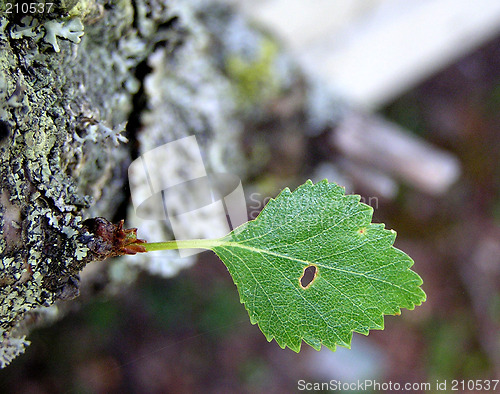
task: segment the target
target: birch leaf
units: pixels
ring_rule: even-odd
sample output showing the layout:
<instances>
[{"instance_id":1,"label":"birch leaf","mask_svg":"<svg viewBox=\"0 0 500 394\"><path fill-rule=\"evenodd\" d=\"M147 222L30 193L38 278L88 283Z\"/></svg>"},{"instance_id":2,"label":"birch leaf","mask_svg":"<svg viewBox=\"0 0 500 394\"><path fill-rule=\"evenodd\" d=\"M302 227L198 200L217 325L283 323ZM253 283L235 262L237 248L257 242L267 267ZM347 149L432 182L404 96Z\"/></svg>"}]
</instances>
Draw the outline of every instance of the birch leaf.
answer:
<instances>
[{"instance_id":1,"label":"birch leaf","mask_svg":"<svg viewBox=\"0 0 500 394\"><path fill-rule=\"evenodd\" d=\"M309 181L292 192L288 189L283 190L276 199L271 200L256 219L244 224L221 239L209 241L207 248L213 250L226 265L237 287L241 301L245 306L253 324L257 323L268 340L274 339L283 348L287 346L298 353L303 341L319 351L321 344L333 350L339 345L349 348L353 332L367 335L370 329L384 329L384 315L399 315L401 308L411 309L425 301L426 295L420 287L422 279L410 269L414 262L410 257L393 246L396 235L395 231L385 229L383 224L371 224L373 209L362 203L357 195L345 195L343 188L326 180L315 184Z\"/></svg>"}]
</instances>

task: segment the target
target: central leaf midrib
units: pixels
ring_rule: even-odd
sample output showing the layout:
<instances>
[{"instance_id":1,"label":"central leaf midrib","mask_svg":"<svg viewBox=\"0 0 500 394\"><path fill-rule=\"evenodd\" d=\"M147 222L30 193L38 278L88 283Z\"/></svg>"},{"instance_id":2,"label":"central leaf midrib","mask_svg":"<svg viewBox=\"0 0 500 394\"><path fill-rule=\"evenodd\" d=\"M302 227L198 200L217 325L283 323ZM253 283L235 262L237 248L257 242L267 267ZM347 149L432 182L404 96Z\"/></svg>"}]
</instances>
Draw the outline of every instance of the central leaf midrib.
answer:
<instances>
[{"instance_id":1,"label":"central leaf midrib","mask_svg":"<svg viewBox=\"0 0 500 394\"><path fill-rule=\"evenodd\" d=\"M410 293L407 289L400 287L395 284L376 277L372 277L360 272L352 271L347 270L336 267L327 266L313 261L308 261L296 258L286 255L270 251L265 249L261 249L244 245L238 243L226 241L220 241L211 248L212 249L219 247L222 248L230 247L243 249L251 252L271 255L280 258L282 258L301 263L307 266L313 263L319 267L343 273L348 274L359 276L369 280L373 280L390 285Z\"/></svg>"}]
</instances>

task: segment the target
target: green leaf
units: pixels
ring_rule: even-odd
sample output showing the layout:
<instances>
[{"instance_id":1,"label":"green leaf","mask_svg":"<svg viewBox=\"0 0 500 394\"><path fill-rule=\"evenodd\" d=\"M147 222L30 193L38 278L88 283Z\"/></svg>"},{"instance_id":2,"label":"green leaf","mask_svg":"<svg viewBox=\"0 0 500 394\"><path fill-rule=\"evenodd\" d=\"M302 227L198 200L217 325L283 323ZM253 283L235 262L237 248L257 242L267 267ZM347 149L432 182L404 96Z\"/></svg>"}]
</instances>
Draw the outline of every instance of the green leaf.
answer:
<instances>
[{"instance_id":1,"label":"green leaf","mask_svg":"<svg viewBox=\"0 0 500 394\"><path fill-rule=\"evenodd\" d=\"M400 315L400 308L411 309L425 301L426 295L420 287L422 280L417 274L409 269L414 263L409 256L392 246L397 235L394 231L384 229L384 224L371 224L373 209L362 203L357 195L345 195L343 187L325 181L315 184L309 181L292 192L288 189L283 190L276 199L270 201L256 219L245 223L221 239L198 242L200 247L212 249L226 265L238 289L241 301L247 309L253 324L257 323L268 340L275 339L282 348L287 346L298 353L303 341L318 350L324 345L333 350L339 345L349 348L353 331L367 335L370 329L384 329L383 315ZM302 277L307 267L309 271L315 271L315 276L307 281Z\"/></svg>"},{"instance_id":2,"label":"green leaf","mask_svg":"<svg viewBox=\"0 0 500 394\"><path fill-rule=\"evenodd\" d=\"M411 309L425 301L426 295L420 287L422 279L410 269L414 262L409 256L392 246L396 236L395 231L384 229L384 225L371 223L373 208L362 203L358 195L345 195L344 188L325 180L315 185L310 180L292 192L287 188L283 190L276 199L271 199L256 219L242 225L224 237L210 240L186 240L149 243L132 244L133 251L147 251L190 248L212 249L226 265L238 289L241 301L245 306L253 324L257 323L268 340L275 339L283 349L286 345L298 353L303 341L319 351L323 344L334 351L337 345L350 347L353 332L368 334L370 329L384 329L383 315L399 315L401 308Z\"/></svg>"}]
</instances>

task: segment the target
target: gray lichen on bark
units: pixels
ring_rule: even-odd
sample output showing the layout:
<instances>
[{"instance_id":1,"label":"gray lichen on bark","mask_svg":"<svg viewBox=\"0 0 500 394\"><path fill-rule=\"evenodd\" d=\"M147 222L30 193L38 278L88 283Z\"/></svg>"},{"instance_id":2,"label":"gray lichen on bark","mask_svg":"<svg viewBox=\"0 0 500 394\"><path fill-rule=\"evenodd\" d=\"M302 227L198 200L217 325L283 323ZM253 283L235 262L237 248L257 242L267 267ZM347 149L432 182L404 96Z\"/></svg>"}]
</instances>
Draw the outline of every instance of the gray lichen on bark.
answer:
<instances>
[{"instance_id":1,"label":"gray lichen on bark","mask_svg":"<svg viewBox=\"0 0 500 394\"><path fill-rule=\"evenodd\" d=\"M71 299L79 293L79 272L89 263L106 257L96 236L82 222L88 217L105 216L110 220L117 212L117 208L128 196L124 195L127 168L134 153L133 144L125 144L125 136L133 139L138 131L137 99L141 94L154 95L153 91L141 87L143 74L151 54L156 53L152 66L161 80L171 82L157 85L157 90L177 86L177 91L165 92L173 105L175 95L190 91L174 108L170 105L170 118L161 131L155 126L147 127L147 123L157 124L156 114L166 108L154 103L145 127L154 135L161 135L159 143L190 134L199 134L215 142L204 146L209 162L220 169L225 145L235 155L234 139L239 128L232 120L234 107L215 98L228 87L221 73L207 62L197 63L209 67L204 70L196 67L195 56L206 56L207 45L196 45L206 32L194 15L196 1L174 2L159 0L80 0L76 1L55 1L55 11L29 20L16 16L0 17L0 265L0 367L6 366L26 345L24 336L35 323L53 315L47 307L62 299ZM203 99L195 101L197 84L206 85L204 92L220 104L217 117ZM143 137L143 150L149 148L150 137ZM135 119L134 128L125 126L130 119ZM83 37L78 30L80 24L84 29ZM176 50L185 46L178 57ZM178 82L182 76L188 83ZM171 73L161 67L171 67Z\"/></svg>"}]
</instances>

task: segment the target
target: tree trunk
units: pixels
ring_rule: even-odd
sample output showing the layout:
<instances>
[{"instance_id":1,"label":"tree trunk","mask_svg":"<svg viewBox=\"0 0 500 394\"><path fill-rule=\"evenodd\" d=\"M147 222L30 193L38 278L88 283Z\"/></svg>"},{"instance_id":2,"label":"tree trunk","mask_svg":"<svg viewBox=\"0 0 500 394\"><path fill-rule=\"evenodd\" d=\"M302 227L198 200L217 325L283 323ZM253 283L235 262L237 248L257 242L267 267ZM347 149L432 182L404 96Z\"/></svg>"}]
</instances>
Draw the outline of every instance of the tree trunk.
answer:
<instances>
[{"instance_id":1,"label":"tree trunk","mask_svg":"<svg viewBox=\"0 0 500 394\"><path fill-rule=\"evenodd\" d=\"M2 13L0 20L0 232L0 323L0 366L4 367L18 354L24 352L25 336L34 325L52 320L69 304L61 301L74 298L90 284L103 279L105 283L123 280L109 274L110 264L92 264L88 274L79 275L86 264L106 258L101 239L84 223L84 219L101 216L115 222L126 216L129 197L127 169L132 161L144 152L181 137L196 135L206 164L216 171L223 171L229 162L234 173L238 155L235 142L241 127L234 119L235 105L230 96L230 83L215 64L215 56L206 56L210 48L209 32L194 15L196 1L133 0L60 0L30 18L17 13ZM169 239L169 231L165 223L153 223L153 237ZM166 258L169 275L188 263Z\"/></svg>"}]
</instances>

